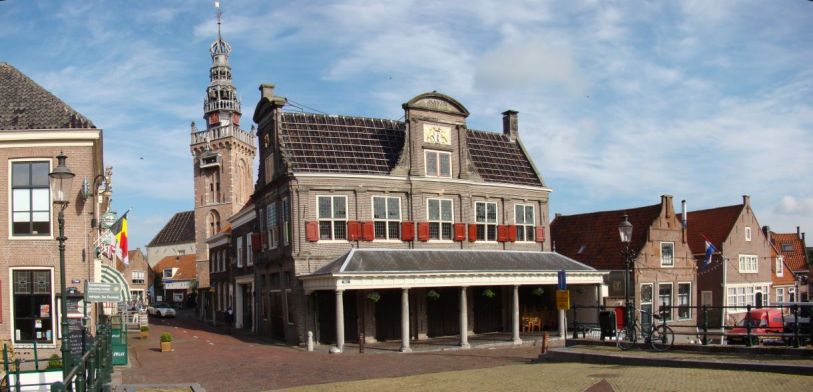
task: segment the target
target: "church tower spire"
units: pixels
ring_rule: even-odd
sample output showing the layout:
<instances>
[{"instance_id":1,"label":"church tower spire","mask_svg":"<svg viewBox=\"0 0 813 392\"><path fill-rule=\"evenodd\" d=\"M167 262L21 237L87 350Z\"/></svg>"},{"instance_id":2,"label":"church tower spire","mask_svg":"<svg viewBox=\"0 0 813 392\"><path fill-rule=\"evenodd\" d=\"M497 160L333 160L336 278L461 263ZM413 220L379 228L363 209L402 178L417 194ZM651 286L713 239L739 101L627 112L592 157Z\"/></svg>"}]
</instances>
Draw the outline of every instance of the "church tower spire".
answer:
<instances>
[{"instance_id":1,"label":"church tower spire","mask_svg":"<svg viewBox=\"0 0 813 392\"><path fill-rule=\"evenodd\" d=\"M232 82L232 71L229 62L229 57L232 47L223 39L220 28L222 21L221 1L215 1L218 30L216 39L210 46L209 50L212 61L210 69L210 81L207 87L203 107L203 118L207 126L198 128L193 121L190 128L191 139L190 148L193 157L195 205L195 231L197 274L200 287L208 287L208 249L206 240L220 231L230 217L240 210L254 192L253 163L256 152L256 135L253 130L247 131L240 128L241 109L236 89Z\"/></svg>"}]
</instances>

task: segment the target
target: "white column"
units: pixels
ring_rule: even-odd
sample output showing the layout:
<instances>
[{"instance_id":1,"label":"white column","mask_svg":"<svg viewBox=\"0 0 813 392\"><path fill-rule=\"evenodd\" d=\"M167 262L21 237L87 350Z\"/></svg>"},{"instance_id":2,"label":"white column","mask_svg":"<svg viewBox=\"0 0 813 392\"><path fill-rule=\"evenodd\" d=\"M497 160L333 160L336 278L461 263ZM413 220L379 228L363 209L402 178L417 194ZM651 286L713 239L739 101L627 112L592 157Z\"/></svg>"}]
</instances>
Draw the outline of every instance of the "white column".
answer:
<instances>
[{"instance_id":1,"label":"white column","mask_svg":"<svg viewBox=\"0 0 813 392\"><path fill-rule=\"evenodd\" d=\"M559 310L558 324L559 334L560 338L565 338L567 333L566 328L566 315L565 310Z\"/></svg>"},{"instance_id":2,"label":"white column","mask_svg":"<svg viewBox=\"0 0 813 392\"><path fill-rule=\"evenodd\" d=\"M344 321L343 298L343 290L337 290L336 293L336 346L339 352L343 352L344 338Z\"/></svg>"},{"instance_id":3,"label":"white column","mask_svg":"<svg viewBox=\"0 0 813 392\"><path fill-rule=\"evenodd\" d=\"M467 302L467 292L466 287L461 287L460 294L460 347L465 348L470 348L468 341L468 318L467 309L468 311Z\"/></svg>"},{"instance_id":4,"label":"white column","mask_svg":"<svg viewBox=\"0 0 813 392\"><path fill-rule=\"evenodd\" d=\"M520 337L520 324L519 295L518 291L519 287L518 285L513 285L512 312L512 326L513 344L522 344L522 341Z\"/></svg>"},{"instance_id":5,"label":"white column","mask_svg":"<svg viewBox=\"0 0 813 392\"><path fill-rule=\"evenodd\" d=\"M409 302L408 289L403 287L402 291L401 312L401 337L402 343L400 352L411 352L410 344L409 319Z\"/></svg>"}]
</instances>

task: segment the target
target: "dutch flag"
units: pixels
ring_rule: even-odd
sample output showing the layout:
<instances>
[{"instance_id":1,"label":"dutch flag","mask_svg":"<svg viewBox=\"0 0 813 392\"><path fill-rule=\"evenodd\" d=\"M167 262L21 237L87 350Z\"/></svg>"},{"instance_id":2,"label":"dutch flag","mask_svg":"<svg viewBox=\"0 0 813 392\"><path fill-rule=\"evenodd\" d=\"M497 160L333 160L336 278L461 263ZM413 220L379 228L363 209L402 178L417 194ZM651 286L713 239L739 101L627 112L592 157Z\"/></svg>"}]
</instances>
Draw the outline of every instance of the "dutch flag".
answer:
<instances>
[{"instance_id":1,"label":"dutch flag","mask_svg":"<svg viewBox=\"0 0 813 392\"><path fill-rule=\"evenodd\" d=\"M711 263L713 253L717 250L714 246L710 241L706 239L705 242L705 252L704 267L708 267Z\"/></svg>"}]
</instances>

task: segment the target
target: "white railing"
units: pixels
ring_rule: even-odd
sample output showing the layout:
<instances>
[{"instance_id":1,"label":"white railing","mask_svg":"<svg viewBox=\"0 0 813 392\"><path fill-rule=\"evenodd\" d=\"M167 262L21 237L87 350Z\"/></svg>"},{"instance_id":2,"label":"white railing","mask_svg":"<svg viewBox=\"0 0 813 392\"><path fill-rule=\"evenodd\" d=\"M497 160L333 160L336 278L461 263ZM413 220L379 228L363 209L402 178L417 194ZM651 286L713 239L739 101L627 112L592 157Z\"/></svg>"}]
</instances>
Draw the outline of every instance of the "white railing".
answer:
<instances>
[{"instance_id":1,"label":"white railing","mask_svg":"<svg viewBox=\"0 0 813 392\"><path fill-rule=\"evenodd\" d=\"M249 132L240 129L231 124L226 126L222 126L194 133L191 134L191 144L205 143L206 142L230 137L234 137L243 142L254 146L256 141L256 136Z\"/></svg>"}]
</instances>

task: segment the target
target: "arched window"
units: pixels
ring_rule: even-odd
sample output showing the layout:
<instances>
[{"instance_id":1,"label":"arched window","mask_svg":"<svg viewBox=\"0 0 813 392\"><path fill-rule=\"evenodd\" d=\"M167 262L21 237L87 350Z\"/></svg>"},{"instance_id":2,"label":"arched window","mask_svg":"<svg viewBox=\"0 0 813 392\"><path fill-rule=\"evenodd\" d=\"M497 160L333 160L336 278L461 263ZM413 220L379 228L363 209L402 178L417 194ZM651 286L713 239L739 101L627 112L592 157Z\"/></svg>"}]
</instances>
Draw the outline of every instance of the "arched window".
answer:
<instances>
[{"instance_id":1,"label":"arched window","mask_svg":"<svg viewBox=\"0 0 813 392\"><path fill-rule=\"evenodd\" d=\"M208 213L207 219L207 238L211 237L220 231L220 217L217 211L213 210Z\"/></svg>"}]
</instances>

